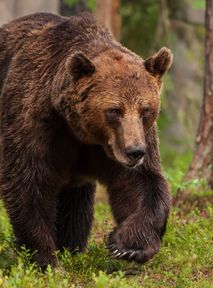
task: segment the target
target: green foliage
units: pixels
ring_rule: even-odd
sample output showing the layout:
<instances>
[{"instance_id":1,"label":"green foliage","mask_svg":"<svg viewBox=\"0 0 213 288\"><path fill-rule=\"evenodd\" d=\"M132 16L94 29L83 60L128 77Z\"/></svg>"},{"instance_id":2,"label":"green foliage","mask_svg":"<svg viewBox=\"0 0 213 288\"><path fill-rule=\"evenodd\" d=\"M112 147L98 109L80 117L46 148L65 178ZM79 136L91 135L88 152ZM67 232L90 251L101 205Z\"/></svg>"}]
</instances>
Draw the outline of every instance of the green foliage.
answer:
<instances>
[{"instance_id":1,"label":"green foliage","mask_svg":"<svg viewBox=\"0 0 213 288\"><path fill-rule=\"evenodd\" d=\"M64 0L64 3L67 5L72 7L73 6L78 5L76 4L80 4L83 2L80 0ZM87 7L92 11L95 10L96 6L96 0L87 0L86 3Z\"/></svg>"},{"instance_id":2,"label":"green foliage","mask_svg":"<svg viewBox=\"0 0 213 288\"><path fill-rule=\"evenodd\" d=\"M72 6L78 4L79 0L64 0L63 2L68 5Z\"/></svg>"},{"instance_id":3,"label":"green foliage","mask_svg":"<svg viewBox=\"0 0 213 288\"><path fill-rule=\"evenodd\" d=\"M159 1L138 1L122 0L121 3L120 13L122 17L122 40L121 38L122 43L130 49L136 52L136 53L145 57L149 55L151 50L154 48L156 41L155 37L158 20L159 12Z\"/></svg>"},{"instance_id":4,"label":"green foliage","mask_svg":"<svg viewBox=\"0 0 213 288\"><path fill-rule=\"evenodd\" d=\"M190 0L190 3L194 9L205 9L205 0Z\"/></svg>"},{"instance_id":5,"label":"green foliage","mask_svg":"<svg viewBox=\"0 0 213 288\"><path fill-rule=\"evenodd\" d=\"M130 288L128 287L137 288L138 286L136 282L135 284L132 280L128 281L124 278L125 274L123 272L119 271L119 272L108 275L104 272L103 271L99 271L99 274L96 276L97 275L93 274L93 279L95 283L95 287L100 288L116 288L120 287L125 288Z\"/></svg>"}]
</instances>

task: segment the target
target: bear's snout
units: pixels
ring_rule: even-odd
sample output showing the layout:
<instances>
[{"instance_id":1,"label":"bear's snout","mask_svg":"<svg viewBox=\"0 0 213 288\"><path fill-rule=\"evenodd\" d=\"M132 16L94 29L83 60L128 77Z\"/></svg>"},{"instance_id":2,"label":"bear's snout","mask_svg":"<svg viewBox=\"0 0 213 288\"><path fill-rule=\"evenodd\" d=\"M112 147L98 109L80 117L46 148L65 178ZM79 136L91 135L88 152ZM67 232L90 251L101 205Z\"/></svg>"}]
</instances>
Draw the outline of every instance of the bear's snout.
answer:
<instances>
[{"instance_id":1,"label":"bear's snout","mask_svg":"<svg viewBox=\"0 0 213 288\"><path fill-rule=\"evenodd\" d=\"M145 147L141 145L137 145L139 146L131 146L126 148L125 151L126 155L129 159L133 161L137 161L141 159L145 155L146 151Z\"/></svg>"}]
</instances>

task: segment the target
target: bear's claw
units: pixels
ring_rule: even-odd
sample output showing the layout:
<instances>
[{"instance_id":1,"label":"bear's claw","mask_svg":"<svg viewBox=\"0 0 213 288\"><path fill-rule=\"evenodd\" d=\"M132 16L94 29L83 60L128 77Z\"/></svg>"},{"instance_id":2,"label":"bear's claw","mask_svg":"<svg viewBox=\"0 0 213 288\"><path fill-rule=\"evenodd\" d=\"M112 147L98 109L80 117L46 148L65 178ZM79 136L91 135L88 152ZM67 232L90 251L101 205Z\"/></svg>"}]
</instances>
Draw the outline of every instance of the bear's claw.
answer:
<instances>
[{"instance_id":1,"label":"bear's claw","mask_svg":"<svg viewBox=\"0 0 213 288\"><path fill-rule=\"evenodd\" d=\"M134 251L130 254L129 259L130 259L134 257L137 252L138 251Z\"/></svg>"},{"instance_id":2,"label":"bear's claw","mask_svg":"<svg viewBox=\"0 0 213 288\"><path fill-rule=\"evenodd\" d=\"M122 251L120 251L117 249L115 249L115 244L113 245L114 249L111 250L109 256L114 259L120 259L130 261L134 261L140 264L142 264L152 257L155 254L153 250L149 248L147 249L138 249L134 250L132 249L126 250L122 249Z\"/></svg>"},{"instance_id":3,"label":"bear's claw","mask_svg":"<svg viewBox=\"0 0 213 288\"><path fill-rule=\"evenodd\" d=\"M122 254L118 257L121 259L129 253L128 251L121 253Z\"/></svg>"},{"instance_id":4,"label":"bear's claw","mask_svg":"<svg viewBox=\"0 0 213 288\"><path fill-rule=\"evenodd\" d=\"M116 258L121 259L132 261L135 261L139 263L142 263L146 261L146 259L144 259L144 251L142 249L136 250L132 250L132 249L125 251L121 251L123 252L118 251L118 249L116 249L116 250L110 253L109 256L114 259Z\"/></svg>"}]
</instances>

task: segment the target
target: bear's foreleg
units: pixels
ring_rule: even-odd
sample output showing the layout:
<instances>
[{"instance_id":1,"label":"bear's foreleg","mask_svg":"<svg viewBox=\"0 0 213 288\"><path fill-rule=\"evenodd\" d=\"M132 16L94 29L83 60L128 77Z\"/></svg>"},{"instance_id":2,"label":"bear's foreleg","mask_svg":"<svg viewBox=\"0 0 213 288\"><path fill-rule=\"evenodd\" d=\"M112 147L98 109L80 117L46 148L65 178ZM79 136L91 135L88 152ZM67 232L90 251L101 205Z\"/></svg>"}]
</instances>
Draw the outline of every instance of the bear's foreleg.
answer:
<instances>
[{"instance_id":1,"label":"bear's foreleg","mask_svg":"<svg viewBox=\"0 0 213 288\"><path fill-rule=\"evenodd\" d=\"M70 252L84 251L86 247L89 234L92 226L94 209L93 210L94 200L95 185L92 183L88 183L83 186L74 188L66 189L59 194L57 218L57 243L60 250L67 248Z\"/></svg>"},{"instance_id":2,"label":"bear's foreleg","mask_svg":"<svg viewBox=\"0 0 213 288\"><path fill-rule=\"evenodd\" d=\"M165 231L167 219L169 211L170 201L166 182L161 174L156 174L149 172L144 169L142 172L136 171L133 173L123 175L123 180L119 179L115 180L111 187L109 189L111 206L118 225L115 229L109 236L108 243L108 247L112 256L120 259L133 260L139 263L143 263L153 257L153 255L159 251L162 237Z\"/></svg>"}]
</instances>

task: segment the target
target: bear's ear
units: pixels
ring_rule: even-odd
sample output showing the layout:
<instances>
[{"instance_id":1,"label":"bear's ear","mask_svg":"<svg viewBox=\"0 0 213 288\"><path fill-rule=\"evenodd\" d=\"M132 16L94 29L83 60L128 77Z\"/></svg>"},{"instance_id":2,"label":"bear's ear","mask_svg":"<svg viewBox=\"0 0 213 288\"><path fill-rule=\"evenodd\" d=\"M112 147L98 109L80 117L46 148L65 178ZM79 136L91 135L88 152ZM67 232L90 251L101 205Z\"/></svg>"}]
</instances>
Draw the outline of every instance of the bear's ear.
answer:
<instances>
[{"instance_id":1,"label":"bear's ear","mask_svg":"<svg viewBox=\"0 0 213 288\"><path fill-rule=\"evenodd\" d=\"M173 57L171 50L165 47L163 47L155 54L144 61L144 65L146 70L151 74L156 77L161 78L170 67L172 63Z\"/></svg>"},{"instance_id":2,"label":"bear's ear","mask_svg":"<svg viewBox=\"0 0 213 288\"><path fill-rule=\"evenodd\" d=\"M73 79L73 80L77 81L78 80L84 76L88 76L93 74L95 71L95 67L93 63L82 53L75 53L71 58L68 64L68 69Z\"/></svg>"}]
</instances>

